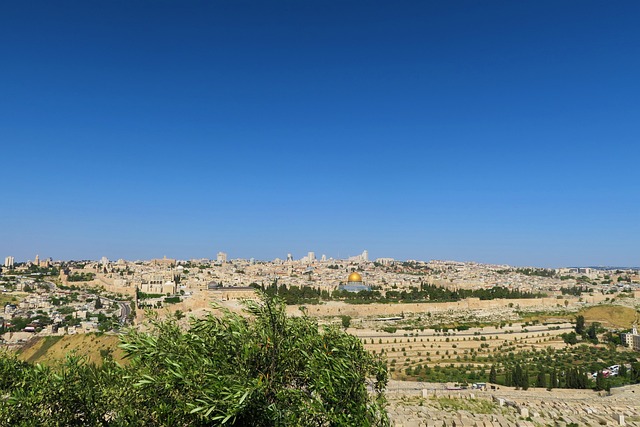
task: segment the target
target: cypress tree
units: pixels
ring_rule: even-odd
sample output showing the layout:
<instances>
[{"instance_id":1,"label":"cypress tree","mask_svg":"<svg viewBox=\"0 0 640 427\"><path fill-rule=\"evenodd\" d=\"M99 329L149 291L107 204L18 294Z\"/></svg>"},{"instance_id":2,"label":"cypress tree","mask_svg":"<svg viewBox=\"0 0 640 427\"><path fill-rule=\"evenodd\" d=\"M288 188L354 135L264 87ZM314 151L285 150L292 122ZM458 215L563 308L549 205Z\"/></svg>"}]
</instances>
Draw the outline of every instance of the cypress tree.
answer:
<instances>
[{"instance_id":1,"label":"cypress tree","mask_svg":"<svg viewBox=\"0 0 640 427\"><path fill-rule=\"evenodd\" d=\"M506 370L505 373L505 386L511 387L512 385L513 387L513 378L512 371L510 370Z\"/></svg>"},{"instance_id":2,"label":"cypress tree","mask_svg":"<svg viewBox=\"0 0 640 427\"><path fill-rule=\"evenodd\" d=\"M581 335L585 332L585 320L584 316L580 315L579 314L576 318L576 323L575 330L576 334Z\"/></svg>"},{"instance_id":3,"label":"cypress tree","mask_svg":"<svg viewBox=\"0 0 640 427\"><path fill-rule=\"evenodd\" d=\"M529 387L529 374L528 370L524 370L522 374L521 382L521 386L523 390L527 390Z\"/></svg>"},{"instance_id":4,"label":"cypress tree","mask_svg":"<svg viewBox=\"0 0 640 427\"><path fill-rule=\"evenodd\" d=\"M518 388L522 386L523 376L523 372L521 366L518 364L515 365L513 376L513 382L514 386Z\"/></svg>"},{"instance_id":5,"label":"cypress tree","mask_svg":"<svg viewBox=\"0 0 640 427\"><path fill-rule=\"evenodd\" d=\"M494 365L492 365L491 368L489 375L489 382L494 384L497 383L497 373Z\"/></svg>"},{"instance_id":6,"label":"cypress tree","mask_svg":"<svg viewBox=\"0 0 640 427\"><path fill-rule=\"evenodd\" d=\"M597 391L604 390L605 386L604 381L605 383L603 374L600 370L598 373L597 371L596 379L595 390Z\"/></svg>"},{"instance_id":7,"label":"cypress tree","mask_svg":"<svg viewBox=\"0 0 640 427\"><path fill-rule=\"evenodd\" d=\"M558 386L557 373L555 369L553 369L550 375L550 379L548 387L549 391L550 390L557 387Z\"/></svg>"},{"instance_id":8,"label":"cypress tree","mask_svg":"<svg viewBox=\"0 0 640 427\"><path fill-rule=\"evenodd\" d=\"M544 372L545 371L539 371L537 376L536 387L542 388L546 388L547 384L546 380L546 376Z\"/></svg>"},{"instance_id":9,"label":"cypress tree","mask_svg":"<svg viewBox=\"0 0 640 427\"><path fill-rule=\"evenodd\" d=\"M618 375L620 378L624 378L626 379L628 375L628 371L626 366L625 366L623 362L620 366Z\"/></svg>"}]
</instances>

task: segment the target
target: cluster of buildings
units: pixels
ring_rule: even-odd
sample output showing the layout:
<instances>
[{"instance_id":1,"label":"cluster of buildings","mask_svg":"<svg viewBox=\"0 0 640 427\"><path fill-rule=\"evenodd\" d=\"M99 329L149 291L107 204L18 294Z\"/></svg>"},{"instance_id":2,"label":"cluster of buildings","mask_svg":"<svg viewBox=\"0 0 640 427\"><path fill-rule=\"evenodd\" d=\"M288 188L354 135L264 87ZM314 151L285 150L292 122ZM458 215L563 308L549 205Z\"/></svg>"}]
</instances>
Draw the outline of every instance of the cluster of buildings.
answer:
<instances>
[{"instance_id":1,"label":"cluster of buildings","mask_svg":"<svg viewBox=\"0 0 640 427\"><path fill-rule=\"evenodd\" d=\"M120 310L114 302L104 297L100 300L96 295L78 290L74 291L51 288L40 288L35 292L30 293L18 301L5 304L0 310L0 325L4 333L0 337L0 342L10 344L22 342L30 333L41 332L46 335L82 333L87 332L97 332L99 328L98 316L103 315L109 317L115 314L120 317ZM26 320L26 326L16 332L11 332L13 327ZM21 279L17 282L21 282L27 279Z\"/></svg>"},{"instance_id":2,"label":"cluster of buildings","mask_svg":"<svg viewBox=\"0 0 640 427\"><path fill-rule=\"evenodd\" d=\"M47 268L51 266L53 262L52 258L40 259L39 255L36 255L34 261L28 260L24 265L25 268L32 266ZM4 267L8 269L13 269L15 266L15 258L12 256L6 256L4 262Z\"/></svg>"},{"instance_id":3,"label":"cluster of buildings","mask_svg":"<svg viewBox=\"0 0 640 427\"><path fill-rule=\"evenodd\" d=\"M304 287L310 286L331 292L338 289L354 292L375 289L383 291L391 289L400 291L425 284L447 287L451 289L487 289L497 286L531 292L547 292L550 296L561 295L561 289L584 284L585 275L589 277L588 288L603 293L623 287L640 295L640 276L637 270L623 271L619 270L577 269L547 270L542 274L530 274L537 269L520 269L504 265L492 265L469 262L443 261L419 261L415 260L399 261L389 258L379 258L370 262L368 251L364 250L361 254L343 259L327 258L324 254L318 259L311 251L298 260L288 253L286 260L261 261L229 258L226 252L218 252L215 260L205 259L180 260L166 257L144 261L126 261L122 259L114 262L105 257L97 261L68 262L37 259L19 266L17 270L33 264L59 267L62 284L79 275L91 276L94 285L115 288L116 292L132 294L136 289L147 294L173 295L182 291L210 291L222 288L247 288L253 285L268 285L276 281L281 285ZM4 266L15 265L13 257L6 257Z\"/></svg>"},{"instance_id":4,"label":"cluster of buildings","mask_svg":"<svg viewBox=\"0 0 640 427\"><path fill-rule=\"evenodd\" d=\"M632 331L628 333L621 333L621 340L622 344L635 350L640 352L640 334L638 333L637 326L633 325Z\"/></svg>"}]
</instances>

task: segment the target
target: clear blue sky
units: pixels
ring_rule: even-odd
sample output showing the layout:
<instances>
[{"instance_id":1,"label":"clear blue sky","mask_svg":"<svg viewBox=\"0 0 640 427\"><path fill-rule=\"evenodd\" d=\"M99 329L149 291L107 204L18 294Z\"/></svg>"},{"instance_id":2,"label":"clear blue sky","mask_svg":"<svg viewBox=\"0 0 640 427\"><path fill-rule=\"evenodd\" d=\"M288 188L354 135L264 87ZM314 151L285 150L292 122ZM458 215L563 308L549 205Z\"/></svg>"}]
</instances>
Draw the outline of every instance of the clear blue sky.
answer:
<instances>
[{"instance_id":1,"label":"clear blue sky","mask_svg":"<svg viewBox=\"0 0 640 427\"><path fill-rule=\"evenodd\" d=\"M640 24L640 2L566 1L132 1L46 1L5 1L0 4L0 139L1 143L0 254L22 260L51 256L55 259L124 259L213 257L221 250L233 257L269 259L308 252L341 258L368 249L371 257L407 259L447 259L543 266L640 264Z\"/></svg>"}]
</instances>

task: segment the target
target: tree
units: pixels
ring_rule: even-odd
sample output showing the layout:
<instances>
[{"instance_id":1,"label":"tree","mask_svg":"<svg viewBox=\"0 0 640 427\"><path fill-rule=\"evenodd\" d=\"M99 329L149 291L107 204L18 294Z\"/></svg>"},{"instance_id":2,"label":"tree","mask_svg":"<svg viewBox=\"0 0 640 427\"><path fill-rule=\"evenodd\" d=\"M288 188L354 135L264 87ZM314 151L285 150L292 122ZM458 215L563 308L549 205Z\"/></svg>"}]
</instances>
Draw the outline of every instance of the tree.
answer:
<instances>
[{"instance_id":1,"label":"tree","mask_svg":"<svg viewBox=\"0 0 640 427\"><path fill-rule=\"evenodd\" d=\"M573 345L577 344L577 336L575 332L571 332L567 333L564 333L560 335L563 339L563 340L566 344Z\"/></svg>"},{"instance_id":2,"label":"tree","mask_svg":"<svg viewBox=\"0 0 640 427\"><path fill-rule=\"evenodd\" d=\"M514 385L513 383L513 379L512 370L507 369L505 373L505 386L509 386L510 387Z\"/></svg>"},{"instance_id":3,"label":"tree","mask_svg":"<svg viewBox=\"0 0 640 427\"><path fill-rule=\"evenodd\" d=\"M588 337L592 342L597 343L598 341L597 334L597 330L598 324L594 321L589 327L586 332Z\"/></svg>"},{"instance_id":4,"label":"tree","mask_svg":"<svg viewBox=\"0 0 640 427\"><path fill-rule=\"evenodd\" d=\"M521 378L520 384L523 390L527 390L529 387L529 374L528 370L524 370Z\"/></svg>"},{"instance_id":5,"label":"tree","mask_svg":"<svg viewBox=\"0 0 640 427\"><path fill-rule=\"evenodd\" d=\"M95 303L95 309L99 309L103 308L103 304L100 298L101 297L97 297Z\"/></svg>"},{"instance_id":6,"label":"tree","mask_svg":"<svg viewBox=\"0 0 640 427\"><path fill-rule=\"evenodd\" d=\"M557 372L554 368L550 375L550 379L548 389L550 390L554 388L557 388L558 385Z\"/></svg>"},{"instance_id":7,"label":"tree","mask_svg":"<svg viewBox=\"0 0 640 427\"><path fill-rule=\"evenodd\" d=\"M264 297L261 303L246 301L248 313L254 318L250 321L221 307L222 317L209 316L205 319L193 320L190 329L182 332L174 319L155 323L155 333L150 334L131 331L124 339L123 349L131 356L137 386L141 395L150 398L148 413L135 416L155 418L160 424L171 425L176 413L182 414L183 422L190 425L214 425L224 421L234 426L343 425L389 425L383 408L387 374L386 365L368 353L359 339L331 326L324 326L320 331L316 321L306 316L287 318L283 301L272 297ZM377 394L371 399L367 389L368 382Z\"/></svg>"},{"instance_id":8,"label":"tree","mask_svg":"<svg viewBox=\"0 0 640 427\"><path fill-rule=\"evenodd\" d=\"M635 384L640 382L640 362L633 362L632 364L631 362L630 378L630 382L631 384Z\"/></svg>"},{"instance_id":9,"label":"tree","mask_svg":"<svg viewBox=\"0 0 640 427\"><path fill-rule=\"evenodd\" d=\"M628 375L628 371L626 366L623 362L622 364L620 364L618 376L621 378L626 379Z\"/></svg>"},{"instance_id":10,"label":"tree","mask_svg":"<svg viewBox=\"0 0 640 427\"><path fill-rule=\"evenodd\" d=\"M536 387L542 388L546 388L547 386L546 376L544 371L540 370L537 375L536 383Z\"/></svg>"},{"instance_id":11,"label":"tree","mask_svg":"<svg viewBox=\"0 0 640 427\"><path fill-rule=\"evenodd\" d=\"M605 388L605 379L603 374L602 371L598 371L596 376L596 380L595 389L597 391L604 390Z\"/></svg>"},{"instance_id":12,"label":"tree","mask_svg":"<svg viewBox=\"0 0 640 427\"><path fill-rule=\"evenodd\" d=\"M489 382L494 384L497 383L497 373L494 365L492 365L491 368L489 375Z\"/></svg>"},{"instance_id":13,"label":"tree","mask_svg":"<svg viewBox=\"0 0 640 427\"><path fill-rule=\"evenodd\" d=\"M351 317L347 315L342 315L341 317L341 321L342 325L345 330L350 327L351 321Z\"/></svg>"},{"instance_id":14,"label":"tree","mask_svg":"<svg viewBox=\"0 0 640 427\"><path fill-rule=\"evenodd\" d=\"M582 335L585 331L585 319L583 315L578 315L576 318L575 333L579 335Z\"/></svg>"},{"instance_id":15,"label":"tree","mask_svg":"<svg viewBox=\"0 0 640 427\"><path fill-rule=\"evenodd\" d=\"M512 377L513 385L517 388L521 387L523 384L523 378L524 374L522 368L519 364L516 364L513 370Z\"/></svg>"},{"instance_id":16,"label":"tree","mask_svg":"<svg viewBox=\"0 0 640 427\"><path fill-rule=\"evenodd\" d=\"M0 425L57 427L62 426L219 426L389 426L389 421L384 408L384 391L387 381L387 365L366 351L358 338L347 334L335 326L319 327L316 321L306 316L287 318L284 305L280 300L264 297L261 303L247 302L249 319L221 308L221 317L210 315L204 319L192 319L190 328L184 331L173 316L165 321L154 320L149 332L129 331L122 339L122 346L132 363L127 366L118 365L107 357L102 366L88 365L85 359L72 356L58 369L20 362L12 355L0 355ZM368 385L375 393L369 394Z\"/></svg>"}]
</instances>

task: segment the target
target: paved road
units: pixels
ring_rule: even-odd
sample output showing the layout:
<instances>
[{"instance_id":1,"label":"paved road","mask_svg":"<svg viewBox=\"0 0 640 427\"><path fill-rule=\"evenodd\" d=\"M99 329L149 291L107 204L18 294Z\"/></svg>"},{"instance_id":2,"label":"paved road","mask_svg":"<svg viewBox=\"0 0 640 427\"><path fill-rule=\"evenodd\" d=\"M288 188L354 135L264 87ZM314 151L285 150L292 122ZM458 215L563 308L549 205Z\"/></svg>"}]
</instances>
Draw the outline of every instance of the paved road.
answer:
<instances>
[{"instance_id":1,"label":"paved road","mask_svg":"<svg viewBox=\"0 0 640 427\"><path fill-rule=\"evenodd\" d=\"M119 301L110 299L100 296L101 299L110 303L115 303L119 305L120 309L119 321L123 325L127 323L128 317L131 313L131 307L129 301Z\"/></svg>"},{"instance_id":2,"label":"paved road","mask_svg":"<svg viewBox=\"0 0 640 427\"><path fill-rule=\"evenodd\" d=\"M118 301L118 303L120 306L120 323L125 325L126 321L127 323L128 317L131 313L131 307L129 302L128 301L124 302Z\"/></svg>"}]
</instances>

